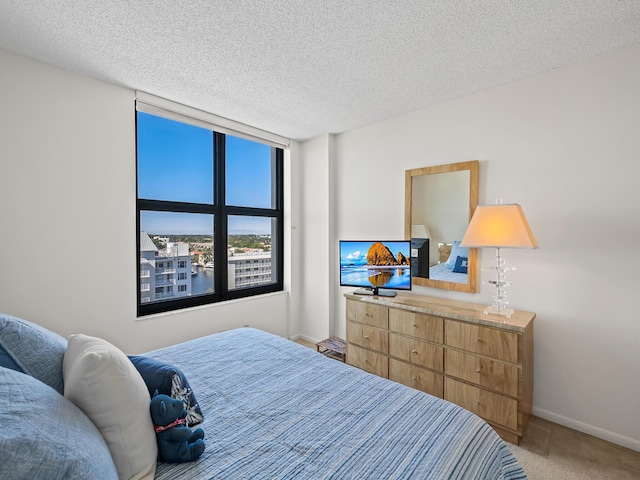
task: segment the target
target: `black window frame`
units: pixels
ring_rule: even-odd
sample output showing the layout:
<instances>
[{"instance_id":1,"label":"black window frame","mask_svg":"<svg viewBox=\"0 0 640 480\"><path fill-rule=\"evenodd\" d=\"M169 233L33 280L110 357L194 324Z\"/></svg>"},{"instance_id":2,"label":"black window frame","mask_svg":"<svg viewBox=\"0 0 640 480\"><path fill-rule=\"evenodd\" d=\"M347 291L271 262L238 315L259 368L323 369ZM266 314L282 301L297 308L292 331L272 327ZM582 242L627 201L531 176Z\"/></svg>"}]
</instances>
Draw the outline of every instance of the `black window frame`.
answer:
<instances>
[{"instance_id":1,"label":"black window frame","mask_svg":"<svg viewBox=\"0 0 640 480\"><path fill-rule=\"evenodd\" d=\"M214 125L210 127L213 135L213 179L214 195L213 204L182 202L138 198L138 111L135 115L136 161L136 284L137 317L140 317L199 306L283 291L284 257L284 148L275 146L255 138L248 138L252 141L269 145L274 156L274 168L272 182L273 208L265 208L225 205L226 191L225 160L226 133L217 132ZM141 227L140 216L142 211L152 211L205 214L214 215L214 278L215 292L152 302L141 303L142 295L140 286L141 272L140 257L140 239ZM230 216L266 217L276 220L276 226L271 238L272 282L256 286L229 289L228 280L228 220ZM246 138L241 132L238 136Z\"/></svg>"}]
</instances>

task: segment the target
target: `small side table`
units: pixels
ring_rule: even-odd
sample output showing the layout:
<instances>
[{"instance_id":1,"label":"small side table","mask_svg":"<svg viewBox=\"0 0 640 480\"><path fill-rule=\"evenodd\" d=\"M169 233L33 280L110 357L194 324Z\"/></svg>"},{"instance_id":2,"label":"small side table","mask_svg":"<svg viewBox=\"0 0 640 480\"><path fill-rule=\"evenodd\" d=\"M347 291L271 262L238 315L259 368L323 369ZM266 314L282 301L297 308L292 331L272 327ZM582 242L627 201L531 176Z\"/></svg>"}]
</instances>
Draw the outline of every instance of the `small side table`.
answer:
<instances>
[{"instance_id":1,"label":"small side table","mask_svg":"<svg viewBox=\"0 0 640 480\"><path fill-rule=\"evenodd\" d=\"M316 344L317 351L327 356L341 361L346 362L346 341L337 337L331 337L317 343Z\"/></svg>"}]
</instances>

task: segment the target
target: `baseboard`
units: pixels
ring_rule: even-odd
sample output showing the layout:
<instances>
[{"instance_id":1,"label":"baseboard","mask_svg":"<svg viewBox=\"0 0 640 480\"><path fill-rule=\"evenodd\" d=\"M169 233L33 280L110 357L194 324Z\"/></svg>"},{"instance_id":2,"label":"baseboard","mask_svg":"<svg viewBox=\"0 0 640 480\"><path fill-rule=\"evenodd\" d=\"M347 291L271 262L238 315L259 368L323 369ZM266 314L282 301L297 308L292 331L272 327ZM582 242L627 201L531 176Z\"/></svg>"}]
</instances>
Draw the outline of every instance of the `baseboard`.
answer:
<instances>
[{"instance_id":1,"label":"baseboard","mask_svg":"<svg viewBox=\"0 0 640 480\"><path fill-rule=\"evenodd\" d=\"M578 431L582 432L623 447L640 452L640 441L632 438L623 436L567 417L539 408L533 406L532 414L536 416L572 429Z\"/></svg>"},{"instance_id":2,"label":"baseboard","mask_svg":"<svg viewBox=\"0 0 640 480\"><path fill-rule=\"evenodd\" d=\"M301 340L314 344L318 343L320 340L312 338L302 334L298 334L290 337L288 338L293 341Z\"/></svg>"},{"instance_id":3,"label":"baseboard","mask_svg":"<svg viewBox=\"0 0 640 480\"><path fill-rule=\"evenodd\" d=\"M317 339L304 335L300 335L300 339L310 343L315 344L321 341L323 339Z\"/></svg>"}]
</instances>

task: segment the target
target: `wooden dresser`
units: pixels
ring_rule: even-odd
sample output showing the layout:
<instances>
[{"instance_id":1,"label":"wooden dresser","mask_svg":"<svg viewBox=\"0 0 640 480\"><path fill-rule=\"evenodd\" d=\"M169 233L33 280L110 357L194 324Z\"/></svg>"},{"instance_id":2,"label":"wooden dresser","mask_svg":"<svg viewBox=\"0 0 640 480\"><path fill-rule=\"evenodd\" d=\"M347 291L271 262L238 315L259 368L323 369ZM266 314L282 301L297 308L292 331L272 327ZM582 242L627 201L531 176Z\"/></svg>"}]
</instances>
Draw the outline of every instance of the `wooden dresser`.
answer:
<instances>
[{"instance_id":1,"label":"wooden dresser","mask_svg":"<svg viewBox=\"0 0 640 480\"><path fill-rule=\"evenodd\" d=\"M483 313L485 305L474 304L399 292L394 298L346 294L346 309L347 363L362 369L456 403L482 417L507 441L518 444L522 436L531 412L533 397L533 329L534 313L516 310L511 318Z\"/></svg>"}]
</instances>

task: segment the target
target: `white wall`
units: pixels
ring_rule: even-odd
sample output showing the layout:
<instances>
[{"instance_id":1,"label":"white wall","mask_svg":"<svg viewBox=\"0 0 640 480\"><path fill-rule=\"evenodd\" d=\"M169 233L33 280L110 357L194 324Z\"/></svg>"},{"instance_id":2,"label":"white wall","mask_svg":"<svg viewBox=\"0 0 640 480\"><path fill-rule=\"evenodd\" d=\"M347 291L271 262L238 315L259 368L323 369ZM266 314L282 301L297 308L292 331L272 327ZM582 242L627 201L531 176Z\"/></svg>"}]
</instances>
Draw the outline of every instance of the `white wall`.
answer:
<instances>
[{"instance_id":1,"label":"white wall","mask_svg":"<svg viewBox=\"0 0 640 480\"><path fill-rule=\"evenodd\" d=\"M300 156L302 173L301 181L302 215L304 227L302 238L302 256L304 260L302 271L300 331L304 339L314 342L327 338L332 328L335 292L332 287L335 281L334 272L335 245L331 244L334 234L335 203L333 197L334 181L333 148L334 136L324 135L315 139L302 143Z\"/></svg>"},{"instance_id":2,"label":"white wall","mask_svg":"<svg viewBox=\"0 0 640 480\"><path fill-rule=\"evenodd\" d=\"M337 136L335 146L337 206L335 244L339 238L399 238L403 237L404 169L480 159L480 204L493 203L496 197L521 204L540 246L539 250L504 250L506 262L519 268L509 276L516 284L508 290L513 307L538 312L535 324L535 414L640 450L640 418L638 413L640 353L640 323L636 301L639 291L640 239L640 45L458 99ZM478 303L491 304L491 286L480 285L477 295L417 287L415 293L446 297ZM341 320L334 334L344 335L344 299L339 295L335 313ZM493 263L494 251L480 251L480 266L487 267ZM492 273L480 271L480 280L487 280ZM338 294L346 292L333 283Z\"/></svg>"},{"instance_id":3,"label":"white wall","mask_svg":"<svg viewBox=\"0 0 640 480\"><path fill-rule=\"evenodd\" d=\"M290 301L288 292L196 308L181 312L136 319L136 222L134 92L55 68L0 50L0 250L0 311L26 318L67 336L72 333L84 333L104 337L129 353L137 353L207 334L248 324L284 336L288 335ZM285 233L289 256L299 255L299 246L290 238L297 221L289 210ZM285 284L299 284L299 275L286 259ZM297 200L287 191L288 203L296 205Z\"/></svg>"},{"instance_id":4,"label":"white wall","mask_svg":"<svg viewBox=\"0 0 640 480\"><path fill-rule=\"evenodd\" d=\"M284 200L285 205L284 220L285 243L284 247L285 265L284 289L289 293L288 322L286 336L292 339L296 339L300 336L301 328L300 322L302 305L301 298L302 279L301 275L302 255L302 244L301 240L302 224L302 199L301 195L302 189L299 181L301 177L300 144L296 142L291 142L290 149L284 154L284 181L285 185Z\"/></svg>"}]
</instances>

